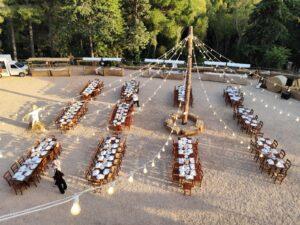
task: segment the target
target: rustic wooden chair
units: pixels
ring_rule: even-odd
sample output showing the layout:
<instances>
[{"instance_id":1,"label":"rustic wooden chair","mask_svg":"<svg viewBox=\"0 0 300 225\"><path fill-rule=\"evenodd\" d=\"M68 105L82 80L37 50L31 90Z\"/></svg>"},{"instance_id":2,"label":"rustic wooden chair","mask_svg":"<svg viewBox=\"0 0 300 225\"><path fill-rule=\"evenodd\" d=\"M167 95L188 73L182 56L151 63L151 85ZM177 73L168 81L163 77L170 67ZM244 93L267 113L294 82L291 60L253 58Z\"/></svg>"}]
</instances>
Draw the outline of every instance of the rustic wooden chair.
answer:
<instances>
[{"instance_id":1,"label":"rustic wooden chair","mask_svg":"<svg viewBox=\"0 0 300 225\"><path fill-rule=\"evenodd\" d=\"M283 159L284 158L286 154L285 150L281 149L278 155L279 155L279 158Z\"/></svg>"},{"instance_id":2,"label":"rustic wooden chair","mask_svg":"<svg viewBox=\"0 0 300 225\"><path fill-rule=\"evenodd\" d=\"M12 164L11 167L10 167L14 174L15 173L18 171L19 167L18 162L17 164L16 162Z\"/></svg>"},{"instance_id":3,"label":"rustic wooden chair","mask_svg":"<svg viewBox=\"0 0 300 225\"><path fill-rule=\"evenodd\" d=\"M194 185L190 182L183 182L182 187L183 185L184 195L188 195L191 196L191 190L193 186Z\"/></svg>"},{"instance_id":4,"label":"rustic wooden chair","mask_svg":"<svg viewBox=\"0 0 300 225\"><path fill-rule=\"evenodd\" d=\"M4 174L3 178L7 181L8 185L14 189L16 195L17 195L19 190L22 196L23 193L22 191L27 188L21 183L14 182L12 179L12 176L10 172L8 171Z\"/></svg>"},{"instance_id":5,"label":"rustic wooden chair","mask_svg":"<svg viewBox=\"0 0 300 225\"><path fill-rule=\"evenodd\" d=\"M276 148L278 145L278 141L274 139L273 143L271 145L272 148Z\"/></svg>"}]
</instances>

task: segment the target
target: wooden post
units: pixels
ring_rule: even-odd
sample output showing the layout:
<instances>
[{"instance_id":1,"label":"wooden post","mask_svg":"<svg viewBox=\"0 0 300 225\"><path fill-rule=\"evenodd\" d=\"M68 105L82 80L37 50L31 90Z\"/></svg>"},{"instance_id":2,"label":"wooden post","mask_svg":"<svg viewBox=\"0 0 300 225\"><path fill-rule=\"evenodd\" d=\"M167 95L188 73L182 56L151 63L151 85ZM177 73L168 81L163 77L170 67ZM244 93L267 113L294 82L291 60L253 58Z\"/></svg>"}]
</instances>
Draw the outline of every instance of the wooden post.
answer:
<instances>
[{"instance_id":1,"label":"wooden post","mask_svg":"<svg viewBox=\"0 0 300 225\"><path fill-rule=\"evenodd\" d=\"M191 88L191 83L192 65L192 60L193 42L193 27L191 26L190 25L189 30L188 42L187 45L188 49L187 68L187 72L185 86L185 102L183 115L182 119L182 123L183 125L187 124L188 118L189 108L190 104Z\"/></svg>"}]
</instances>

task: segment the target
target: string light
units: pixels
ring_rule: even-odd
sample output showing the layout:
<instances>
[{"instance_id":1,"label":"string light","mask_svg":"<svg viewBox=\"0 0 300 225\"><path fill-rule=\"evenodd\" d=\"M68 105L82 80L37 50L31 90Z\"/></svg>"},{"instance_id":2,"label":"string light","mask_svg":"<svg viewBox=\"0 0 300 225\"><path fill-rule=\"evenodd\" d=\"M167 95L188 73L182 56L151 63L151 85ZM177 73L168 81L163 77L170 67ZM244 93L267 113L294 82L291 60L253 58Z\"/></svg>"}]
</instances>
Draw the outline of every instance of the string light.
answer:
<instances>
[{"instance_id":1,"label":"string light","mask_svg":"<svg viewBox=\"0 0 300 225\"><path fill-rule=\"evenodd\" d=\"M161 157L160 151L157 156L158 159L162 158Z\"/></svg>"},{"instance_id":2,"label":"string light","mask_svg":"<svg viewBox=\"0 0 300 225\"><path fill-rule=\"evenodd\" d=\"M147 174L148 171L146 166L145 164L143 171L144 174Z\"/></svg>"},{"instance_id":3,"label":"string light","mask_svg":"<svg viewBox=\"0 0 300 225\"><path fill-rule=\"evenodd\" d=\"M71 210L71 214L75 216L79 215L81 211L81 208L79 202L79 196L75 196L77 197L74 197L73 206L72 204Z\"/></svg>"},{"instance_id":4,"label":"string light","mask_svg":"<svg viewBox=\"0 0 300 225\"><path fill-rule=\"evenodd\" d=\"M131 175L128 180L130 183L133 183L133 176Z\"/></svg>"},{"instance_id":5,"label":"string light","mask_svg":"<svg viewBox=\"0 0 300 225\"><path fill-rule=\"evenodd\" d=\"M152 167L155 167L155 164L154 159L151 164Z\"/></svg>"},{"instance_id":6,"label":"string light","mask_svg":"<svg viewBox=\"0 0 300 225\"><path fill-rule=\"evenodd\" d=\"M112 184L108 189L107 191L109 195L115 194L114 193L114 188Z\"/></svg>"}]
</instances>

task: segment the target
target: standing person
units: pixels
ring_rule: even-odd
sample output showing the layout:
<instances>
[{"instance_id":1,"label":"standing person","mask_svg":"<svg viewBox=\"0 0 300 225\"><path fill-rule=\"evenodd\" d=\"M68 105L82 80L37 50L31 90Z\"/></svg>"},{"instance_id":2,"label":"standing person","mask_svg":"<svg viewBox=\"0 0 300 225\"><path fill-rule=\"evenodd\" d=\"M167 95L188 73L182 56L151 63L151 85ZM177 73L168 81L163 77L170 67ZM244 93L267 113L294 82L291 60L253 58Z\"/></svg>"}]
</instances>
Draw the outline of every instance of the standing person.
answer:
<instances>
[{"instance_id":1,"label":"standing person","mask_svg":"<svg viewBox=\"0 0 300 225\"><path fill-rule=\"evenodd\" d=\"M67 185L63 177L65 175L62 172L57 169L56 169L54 177L53 177L55 181L55 185L57 185L62 195L63 193L64 195L66 188L67 190Z\"/></svg>"},{"instance_id":2,"label":"standing person","mask_svg":"<svg viewBox=\"0 0 300 225\"><path fill-rule=\"evenodd\" d=\"M137 94L135 92L132 96L133 100L133 104L136 104L138 108L139 107L140 107L139 103L139 99Z\"/></svg>"}]
</instances>

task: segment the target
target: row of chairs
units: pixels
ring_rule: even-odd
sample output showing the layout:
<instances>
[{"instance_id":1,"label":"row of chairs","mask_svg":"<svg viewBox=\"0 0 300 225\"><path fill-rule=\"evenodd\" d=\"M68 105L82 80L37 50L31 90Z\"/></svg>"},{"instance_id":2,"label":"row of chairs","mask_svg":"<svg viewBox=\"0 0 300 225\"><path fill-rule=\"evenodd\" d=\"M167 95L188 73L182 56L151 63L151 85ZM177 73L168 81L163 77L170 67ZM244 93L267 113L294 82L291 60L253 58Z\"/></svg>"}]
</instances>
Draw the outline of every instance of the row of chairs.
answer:
<instances>
[{"instance_id":1,"label":"row of chairs","mask_svg":"<svg viewBox=\"0 0 300 225\"><path fill-rule=\"evenodd\" d=\"M233 108L233 118L237 120L237 124L240 125L242 131L244 131L248 134L252 136L251 137L256 135L260 133L263 126L263 121L258 121L260 122L256 125L258 126L251 126L251 124L247 124L243 118L242 119L242 114L241 114L238 112L239 108L245 108L243 107L245 106L241 105L236 108ZM252 108L249 113L249 115L253 115L254 111ZM255 120L258 120L258 115L256 115L252 118Z\"/></svg>"},{"instance_id":2,"label":"row of chairs","mask_svg":"<svg viewBox=\"0 0 300 225\"><path fill-rule=\"evenodd\" d=\"M241 129L247 131L245 132L255 137L255 141L251 140L250 143L250 152L254 154L253 158L259 163L259 167L262 173L264 171L273 178L274 183L278 182L281 184L286 177L287 176L287 172L290 168L292 164L290 160L286 159L284 162L284 168L280 168L276 167L275 162L273 166L268 163L268 157L261 153L261 147L257 145L257 141L258 137L263 137L261 130L263 126L263 122L261 120L255 128L245 123L245 122L239 113L239 108L244 107L241 100L240 104L234 105L230 104L233 108L233 119L237 119L237 123L241 125ZM279 160L284 158L286 154L285 150L281 149L277 156ZM230 103L230 97L224 89L223 96L225 99L226 104ZM273 148L277 148L278 144L277 140L274 140L270 147ZM249 113L249 114L253 115L254 111L252 108ZM241 98L243 101L243 93L240 92ZM256 120L259 119L257 115L253 118Z\"/></svg>"},{"instance_id":3,"label":"row of chairs","mask_svg":"<svg viewBox=\"0 0 300 225\"><path fill-rule=\"evenodd\" d=\"M244 100L244 97L242 92L240 90L239 93L240 100L236 101L232 101L228 93L224 90L223 95L225 102L226 105L228 105L228 104L233 108L235 109L236 108L243 104Z\"/></svg>"},{"instance_id":4,"label":"row of chairs","mask_svg":"<svg viewBox=\"0 0 300 225\"><path fill-rule=\"evenodd\" d=\"M250 152L254 155L253 157L255 161L259 163L259 168L261 172L265 172L273 179L274 183L278 182L281 184L286 177L287 173L291 166L292 165L290 160L288 159L285 160L284 159L286 155L286 151L282 149L280 150L278 154L274 155L280 160L284 160L284 165L284 168L277 168L276 165L270 165L268 162L268 157L261 153L261 148L256 142L257 138L256 136L255 138L256 140L251 140L250 143ZM278 143L275 139L271 145L271 148L276 148L278 145Z\"/></svg>"}]
</instances>

